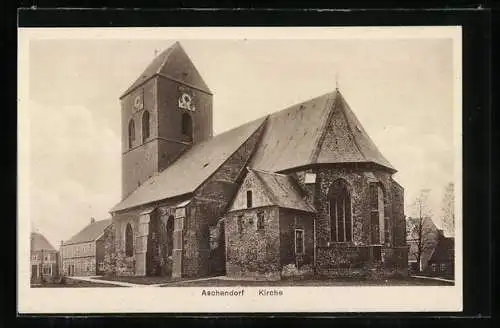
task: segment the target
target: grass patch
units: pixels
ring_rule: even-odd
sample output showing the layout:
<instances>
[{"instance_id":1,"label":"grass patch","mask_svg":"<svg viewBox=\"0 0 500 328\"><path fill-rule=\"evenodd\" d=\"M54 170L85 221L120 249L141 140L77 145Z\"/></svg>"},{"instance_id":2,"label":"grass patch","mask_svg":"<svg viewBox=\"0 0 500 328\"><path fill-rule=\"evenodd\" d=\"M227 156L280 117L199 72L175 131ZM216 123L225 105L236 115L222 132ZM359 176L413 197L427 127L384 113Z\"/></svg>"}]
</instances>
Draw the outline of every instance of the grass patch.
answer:
<instances>
[{"instance_id":1,"label":"grass patch","mask_svg":"<svg viewBox=\"0 0 500 328\"><path fill-rule=\"evenodd\" d=\"M214 278L205 280L193 281L175 282L163 285L160 287L268 287L277 286L286 287L307 286L311 287L332 286L351 286L349 287L364 286L440 286L453 285L453 283L433 280L412 278L391 279L383 280L360 280L344 278L334 279L320 279L300 280L292 281L288 280L272 281L254 281L232 280L227 280Z\"/></svg>"}]
</instances>

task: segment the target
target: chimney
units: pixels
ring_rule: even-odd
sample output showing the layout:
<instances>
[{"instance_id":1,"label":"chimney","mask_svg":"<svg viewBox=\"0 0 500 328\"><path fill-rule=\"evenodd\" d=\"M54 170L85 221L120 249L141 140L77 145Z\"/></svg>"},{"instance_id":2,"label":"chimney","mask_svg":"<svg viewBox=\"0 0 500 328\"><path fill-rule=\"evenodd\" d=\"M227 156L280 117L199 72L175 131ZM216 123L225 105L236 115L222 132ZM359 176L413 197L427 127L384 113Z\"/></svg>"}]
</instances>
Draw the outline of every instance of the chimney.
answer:
<instances>
[{"instance_id":1,"label":"chimney","mask_svg":"<svg viewBox=\"0 0 500 328\"><path fill-rule=\"evenodd\" d=\"M95 219L96 218L92 217L90 219L90 224L94 224L95 223Z\"/></svg>"}]
</instances>

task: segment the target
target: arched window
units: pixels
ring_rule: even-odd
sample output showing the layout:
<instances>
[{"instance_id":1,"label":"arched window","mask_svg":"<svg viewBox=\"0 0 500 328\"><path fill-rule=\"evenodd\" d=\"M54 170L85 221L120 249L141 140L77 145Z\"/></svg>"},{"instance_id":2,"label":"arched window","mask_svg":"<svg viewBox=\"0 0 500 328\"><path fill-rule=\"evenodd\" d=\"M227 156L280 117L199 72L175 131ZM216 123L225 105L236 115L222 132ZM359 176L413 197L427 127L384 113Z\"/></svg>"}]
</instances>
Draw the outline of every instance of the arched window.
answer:
<instances>
[{"instance_id":1,"label":"arched window","mask_svg":"<svg viewBox=\"0 0 500 328\"><path fill-rule=\"evenodd\" d=\"M128 147L131 148L133 147L133 143L135 140L135 125L133 120L134 119L130 120L128 128Z\"/></svg>"},{"instance_id":2,"label":"arched window","mask_svg":"<svg viewBox=\"0 0 500 328\"><path fill-rule=\"evenodd\" d=\"M130 223L128 223L126 227L125 236L125 250L126 256L133 256L133 232L132 227Z\"/></svg>"},{"instance_id":3,"label":"arched window","mask_svg":"<svg viewBox=\"0 0 500 328\"><path fill-rule=\"evenodd\" d=\"M174 233L173 235L174 227L174 216L172 215L170 215L167 221L166 227L167 237L167 256L172 256L173 250L173 241Z\"/></svg>"},{"instance_id":4,"label":"arched window","mask_svg":"<svg viewBox=\"0 0 500 328\"><path fill-rule=\"evenodd\" d=\"M182 116L181 129L182 134L189 140L191 141L193 136L192 137L193 131L192 124L192 120L191 116L187 113L184 113Z\"/></svg>"},{"instance_id":5,"label":"arched window","mask_svg":"<svg viewBox=\"0 0 500 328\"><path fill-rule=\"evenodd\" d=\"M150 116L148 111L144 111L143 115L142 116L142 138L143 144L150 136Z\"/></svg>"},{"instance_id":6,"label":"arched window","mask_svg":"<svg viewBox=\"0 0 500 328\"><path fill-rule=\"evenodd\" d=\"M334 242L348 242L352 241L352 226L351 203L351 199L347 183L344 180L340 179L333 182L329 191L329 204L331 228L331 240Z\"/></svg>"},{"instance_id":7,"label":"arched window","mask_svg":"<svg viewBox=\"0 0 500 328\"><path fill-rule=\"evenodd\" d=\"M384 197L384 191L379 183L370 183L369 189L370 191L370 235L370 242L373 244L378 244L386 242L390 242L389 225L389 218L385 218L385 213L384 208L385 204Z\"/></svg>"}]
</instances>

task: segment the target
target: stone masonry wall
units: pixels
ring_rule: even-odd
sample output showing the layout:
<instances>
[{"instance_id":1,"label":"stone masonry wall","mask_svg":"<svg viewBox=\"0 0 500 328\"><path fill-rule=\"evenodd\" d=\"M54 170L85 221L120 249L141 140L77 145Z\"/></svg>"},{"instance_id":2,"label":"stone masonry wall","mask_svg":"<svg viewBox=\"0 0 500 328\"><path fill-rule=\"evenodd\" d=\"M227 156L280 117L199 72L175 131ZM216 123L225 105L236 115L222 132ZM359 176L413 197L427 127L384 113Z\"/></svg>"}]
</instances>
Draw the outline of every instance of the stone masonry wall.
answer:
<instances>
[{"instance_id":1,"label":"stone masonry wall","mask_svg":"<svg viewBox=\"0 0 500 328\"><path fill-rule=\"evenodd\" d=\"M226 276L244 279L272 280L276 280L280 279L280 242L279 209L276 207L264 207L245 210L230 212L225 216L226 256ZM264 225L263 229L257 229L257 212L263 212L264 216Z\"/></svg>"},{"instance_id":2,"label":"stone masonry wall","mask_svg":"<svg viewBox=\"0 0 500 328\"><path fill-rule=\"evenodd\" d=\"M131 256L126 256L125 251L125 230L128 223L131 224L134 236L133 240L134 250L136 249L136 237L138 234L138 216L131 213L129 214L117 215L112 218L112 224L106 232L104 240L105 255L104 258L104 265L106 274L110 275L127 276L135 275L135 254Z\"/></svg>"},{"instance_id":3,"label":"stone masonry wall","mask_svg":"<svg viewBox=\"0 0 500 328\"><path fill-rule=\"evenodd\" d=\"M218 220L222 218L231 201L235 195L246 170L246 166L257 145L260 140L264 125L261 125L234 154L230 156L222 166L206 181L195 191L194 196L188 207L187 221L185 225L183 267L183 275L188 277L208 275L209 264L210 260L209 227L216 225Z\"/></svg>"}]
</instances>

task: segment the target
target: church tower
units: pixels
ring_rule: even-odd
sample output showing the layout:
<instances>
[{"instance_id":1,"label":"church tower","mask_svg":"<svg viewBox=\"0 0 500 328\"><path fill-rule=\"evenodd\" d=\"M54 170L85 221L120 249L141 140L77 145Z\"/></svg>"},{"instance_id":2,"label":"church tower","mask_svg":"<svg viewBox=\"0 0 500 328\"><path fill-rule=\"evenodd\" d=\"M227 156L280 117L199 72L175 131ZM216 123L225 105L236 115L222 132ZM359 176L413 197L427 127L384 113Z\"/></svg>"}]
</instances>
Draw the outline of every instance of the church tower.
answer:
<instances>
[{"instance_id":1,"label":"church tower","mask_svg":"<svg viewBox=\"0 0 500 328\"><path fill-rule=\"evenodd\" d=\"M120 97L122 112L122 199L126 197L148 179L164 169L192 145L211 137L213 133L212 118L212 94L192 62L180 44L177 42L155 58L136 81Z\"/></svg>"}]
</instances>

